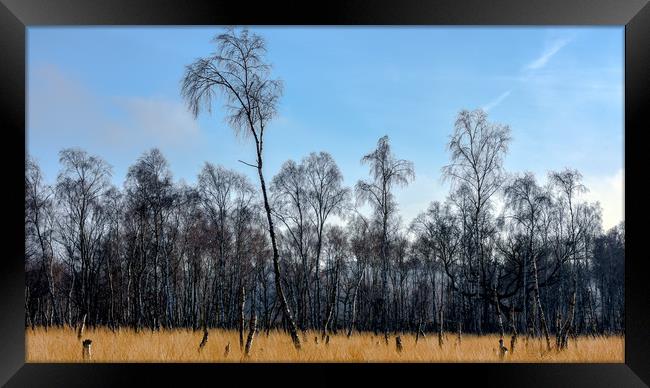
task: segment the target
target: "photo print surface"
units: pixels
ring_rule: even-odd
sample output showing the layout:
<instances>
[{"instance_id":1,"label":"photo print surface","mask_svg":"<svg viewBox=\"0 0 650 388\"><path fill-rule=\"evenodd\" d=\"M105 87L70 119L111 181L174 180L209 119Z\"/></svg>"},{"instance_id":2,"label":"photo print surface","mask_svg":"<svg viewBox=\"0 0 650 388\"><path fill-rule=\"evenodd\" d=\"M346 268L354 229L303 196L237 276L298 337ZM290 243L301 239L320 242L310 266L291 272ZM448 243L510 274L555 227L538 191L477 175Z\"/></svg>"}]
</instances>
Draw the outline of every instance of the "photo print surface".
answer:
<instances>
[{"instance_id":1,"label":"photo print surface","mask_svg":"<svg viewBox=\"0 0 650 388\"><path fill-rule=\"evenodd\" d=\"M25 341L27 362L624 362L624 138L623 115L624 27L614 27L274 27L29 27L27 31L27 158L25 166Z\"/></svg>"}]
</instances>

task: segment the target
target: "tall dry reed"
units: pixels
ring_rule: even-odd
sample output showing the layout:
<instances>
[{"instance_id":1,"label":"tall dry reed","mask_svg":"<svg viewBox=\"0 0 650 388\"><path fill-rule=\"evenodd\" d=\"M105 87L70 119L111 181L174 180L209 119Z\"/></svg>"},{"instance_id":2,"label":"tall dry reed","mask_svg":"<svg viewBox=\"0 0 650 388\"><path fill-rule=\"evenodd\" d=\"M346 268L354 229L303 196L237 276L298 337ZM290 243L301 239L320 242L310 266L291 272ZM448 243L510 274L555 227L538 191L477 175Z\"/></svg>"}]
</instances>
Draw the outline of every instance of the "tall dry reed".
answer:
<instances>
[{"instance_id":1,"label":"tall dry reed","mask_svg":"<svg viewBox=\"0 0 650 388\"><path fill-rule=\"evenodd\" d=\"M545 350L545 342L539 339L530 339L526 345L525 337L520 337L514 354L509 354L501 361L498 351L498 335L464 335L460 346L454 333L448 333L441 349L436 335L428 335L416 343L414 334L401 335L402 352L397 351L394 338L386 344L382 335L375 336L371 333L354 334L349 338L342 334L332 335L327 346L322 340L317 344L313 339L320 333L308 332L302 351L296 351L288 334L272 330L268 336L262 330L256 338L249 358L243 358L244 349L239 349L238 331L210 330L208 341L202 350L198 350L203 334L203 330L164 330L155 332L144 330L137 333L131 329L121 329L114 332L107 328L87 328L83 337L91 339L93 350L91 362L523 362L527 363L552 362L624 363L624 336L593 337L583 336L569 343L569 348L561 352ZM87 362L82 359L82 345L73 329L63 328L38 329L26 329L26 362ZM224 357L224 349L228 343L233 344L228 356Z\"/></svg>"}]
</instances>

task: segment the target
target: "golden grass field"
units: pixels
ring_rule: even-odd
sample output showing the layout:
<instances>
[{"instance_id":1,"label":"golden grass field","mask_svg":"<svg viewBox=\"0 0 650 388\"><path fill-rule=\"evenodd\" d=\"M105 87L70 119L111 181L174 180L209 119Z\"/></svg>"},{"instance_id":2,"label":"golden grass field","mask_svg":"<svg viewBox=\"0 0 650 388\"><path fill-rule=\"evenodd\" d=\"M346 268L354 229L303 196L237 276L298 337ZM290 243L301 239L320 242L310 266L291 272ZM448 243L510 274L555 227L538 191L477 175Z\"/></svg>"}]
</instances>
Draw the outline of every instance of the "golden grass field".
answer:
<instances>
[{"instance_id":1,"label":"golden grass field","mask_svg":"<svg viewBox=\"0 0 650 388\"><path fill-rule=\"evenodd\" d=\"M529 340L527 345L524 337L519 338L515 351L501 360L497 353L498 345L498 336L463 335L461 345L456 345L456 333L448 333L446 343L439 349L437 334L431 334L415 343L415 335L402 335L403 352L397 353L393 335L386 346L382 336L375 336L371 333L354 334L350 339L343 335L332 335L328 345L320 341L315 343L316 332L309 332L303 341L303 349L299 352L295 350L288 335L278 331L272 331L268 336L263 332L256 334L250 357L244 358L239 348L238 331L210 330L209 339L203 350L199 353L198 346L202 338L202 331L182 330L142 331L138 333L129 329L122 329L114 332L106 328L86 329L82 339L88 338L92 340L92 362L330 362L555 362L624 363L624 336L596 337L579 337L577 341L570 341L569 348L562 352L552 351L546 352L541 341L534 339ZM82 359L82 344L73 328L26 329L26 362L87 362ZM232 349L226 358L224 349L228 341ZM509 337L505 343L509 348Z\"/></svg>"}]
</instances>

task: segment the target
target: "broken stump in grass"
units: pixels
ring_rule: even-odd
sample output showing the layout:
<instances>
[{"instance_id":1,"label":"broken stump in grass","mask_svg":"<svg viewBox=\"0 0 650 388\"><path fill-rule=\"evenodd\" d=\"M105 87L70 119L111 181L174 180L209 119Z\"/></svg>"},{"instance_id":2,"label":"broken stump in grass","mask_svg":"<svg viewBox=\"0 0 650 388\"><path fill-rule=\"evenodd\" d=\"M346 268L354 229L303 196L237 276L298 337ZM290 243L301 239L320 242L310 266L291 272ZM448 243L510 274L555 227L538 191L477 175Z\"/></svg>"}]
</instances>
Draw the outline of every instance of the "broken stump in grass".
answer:
<instances>
[{"instance_id":1,"label":"broken stump in grass","mask_svg":"<svg viewBox=\"0 0 650 388\"><path fill-rule=\"evenodd\" d=\"M85 360L89 360L92 358L92 354L91 349L92 340L88 339L84 339L82 343L82 358Z\"/></svg>"},{"instance_id":2,"label":"broken stump in grass","mask_svg":"<svg viewBox=\"0 0 650 388\"><path fill-rule=\"evenodd\" d=\"M230 342L228 342L226 346L225 345L224 358L227 358L230 352Z\"/></svg>"},{"instance_id":3,"label":"broken stump in grass","mask_svg":"<svg viewBox=\"0 0 650 388\"><path fill-rule=\"evenodd\" d=\"M507 355L508 351L508 350L503 344L503 339L502 337L499 341L499 355L500 359L502 359Z\"/></svg>"},{"instance_id":4,"label":"broken stump in grass","mask_svg":"<svg viewBox=\"0 0 650 388\"><path fill-rule=\"evenodd\" d=\"M199 345L198 351L200 352L204 347L206 344L208 340L209 333L208 332L207 327L204 327L204 330L202 339Z\"/></svg>"}]
</instances>

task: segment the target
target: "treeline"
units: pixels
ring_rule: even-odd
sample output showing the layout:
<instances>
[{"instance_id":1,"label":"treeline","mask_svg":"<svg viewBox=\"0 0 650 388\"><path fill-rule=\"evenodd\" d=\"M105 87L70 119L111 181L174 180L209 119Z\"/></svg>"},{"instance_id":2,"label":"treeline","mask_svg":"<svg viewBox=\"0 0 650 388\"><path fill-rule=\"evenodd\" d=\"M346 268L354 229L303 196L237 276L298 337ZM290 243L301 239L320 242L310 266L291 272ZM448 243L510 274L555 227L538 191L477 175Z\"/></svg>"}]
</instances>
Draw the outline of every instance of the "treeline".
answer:
<instances>
[{"instance_id":1,"label":"treeline","mask_svg":"<svg viewBox=\"0 0 650 388\"><path fill-rule=\"evenodd\" d=\"M550 173L543 186L532 173L506 174L502 167L510 139L510 128L489 122L483 111L461 111L447 146L451 161L442 172L453 188L445 202L435 201L408 225L402 224L394 192L414 180L414 165L394 155L387 137L380 138L376 148L360 159L370 169L368 178L345 188L342 173L328 152L312 153L300 161L287 161L269 183L269 204L278 244L280 282L297 328L349 334L360 329L386 334L397 331L426 332L513 332L565 343L570 335L624 332L624 224L603 233L599 205L582 201L579 194L586 190L577 171L569 169ZM26 326L79 325L145 328L238 328L242 334L249 316L255 316L262 331L289 325L277 296L268 223L260 190L239 172L206 163L193 186L174 181L167 161L157 148L145 153L131 166L121 189L113 185L111 167L102 159L77 148L60 151L60 171L55 182L47 185L35 160L27 159L25 184Z\"/></svg>"}]
</instances>

